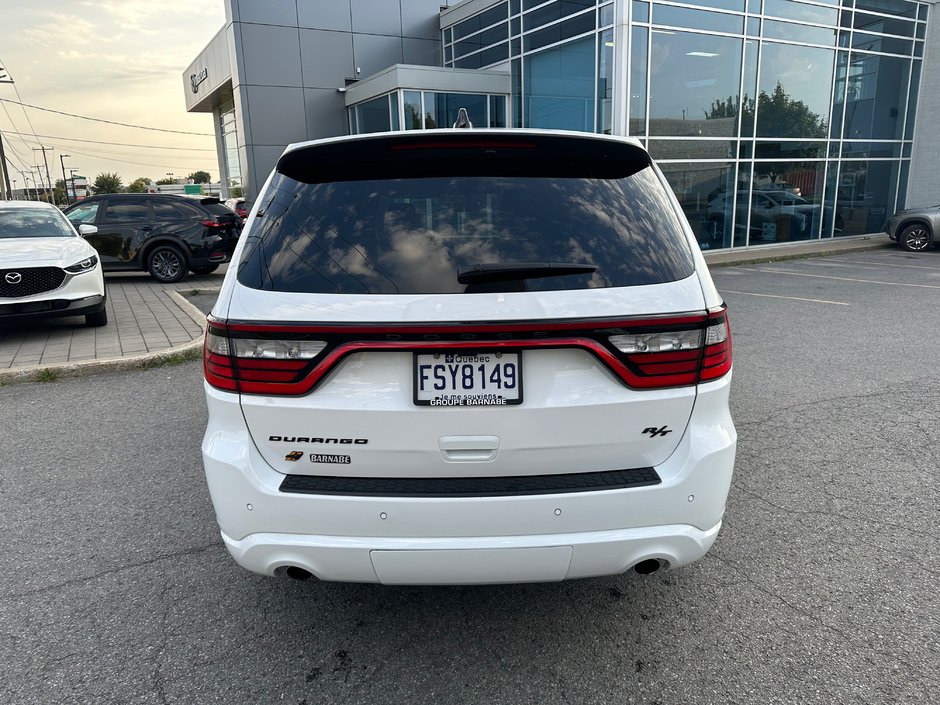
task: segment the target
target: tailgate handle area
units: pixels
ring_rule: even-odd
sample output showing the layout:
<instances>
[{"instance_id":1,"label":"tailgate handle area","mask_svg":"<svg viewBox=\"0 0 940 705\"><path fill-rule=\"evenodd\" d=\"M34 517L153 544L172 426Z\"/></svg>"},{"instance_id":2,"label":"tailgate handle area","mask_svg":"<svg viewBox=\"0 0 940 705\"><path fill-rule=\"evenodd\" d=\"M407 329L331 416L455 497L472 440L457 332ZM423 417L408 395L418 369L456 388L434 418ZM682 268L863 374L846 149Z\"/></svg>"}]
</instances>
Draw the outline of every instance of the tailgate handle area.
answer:
<instances>
[{"instance_id":1,"label":"tailgate handle area","mask_svg":"<svg viewBox=\"0 0 940 705\"><path fill-rule=\"evenodd\" d=\"M485 462L492 461L497 455L499 447L499 436L446 436L439 439L439 447L445 460L449 462Z\"/></svg>"}]
</instances>

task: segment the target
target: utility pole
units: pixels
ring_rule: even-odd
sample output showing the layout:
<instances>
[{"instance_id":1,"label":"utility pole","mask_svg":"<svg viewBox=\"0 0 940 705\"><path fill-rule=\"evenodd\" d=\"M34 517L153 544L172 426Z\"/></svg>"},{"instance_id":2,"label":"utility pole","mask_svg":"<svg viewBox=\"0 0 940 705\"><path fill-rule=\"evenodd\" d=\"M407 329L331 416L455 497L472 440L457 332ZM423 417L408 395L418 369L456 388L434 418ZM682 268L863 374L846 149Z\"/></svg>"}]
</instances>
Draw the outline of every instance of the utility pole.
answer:
<instances>
[{"instance_id":1,"label":"utility pole","mask_svg":"<svg viewBox=\"0 0 940 705\"><path fill-rule=\"evenodd\" d=\"M33 151L42 151L46 174L47 179L51 193L51 198L53 205L57 205L55 197L54 187L49 173L48 162L46 156L46 151L54 151L53 148L42 146L39 148L33 148Z\"/></svg>"},{"instance_id":2,"label":"utility pole","mask_svg":"<svg viewBox=\"0 0 940 705\"><path fill-rule=\"evenodd\" d=\"M60 162L62 170L63 180L63 187L65 195L66 206L71 205L68 192L68 184L66 176L66 171L64 165L64 157L71 157L67 154L60 154Z\"/></svg>"},{"instance_id":3,"label":"utility pole","mask_svg":"<svg viewBox=\"0 0 940 705\"><path fill-rule=\"evenodd\" d=\"M79 170L77 169L69 168L69 178L71 185L71 196L73 201L76 202L78 201L77 194L75 187L75 173Z\"/></svg>"},{"instance_id":4,"label":"utility pole","mask_svg":"<svg viewBox=\"0 0 940 705\"><path fill-rule=\"evenodd\" d=\"M9 199L12 200L13 196L10 184L9 172L6 163L6 159L4 150L2 133L0 136L0 172L3 176L3 183L0 183L0 196L4 201L8 197L3 194L8 194Z\"/></svg>"}]
</instances>

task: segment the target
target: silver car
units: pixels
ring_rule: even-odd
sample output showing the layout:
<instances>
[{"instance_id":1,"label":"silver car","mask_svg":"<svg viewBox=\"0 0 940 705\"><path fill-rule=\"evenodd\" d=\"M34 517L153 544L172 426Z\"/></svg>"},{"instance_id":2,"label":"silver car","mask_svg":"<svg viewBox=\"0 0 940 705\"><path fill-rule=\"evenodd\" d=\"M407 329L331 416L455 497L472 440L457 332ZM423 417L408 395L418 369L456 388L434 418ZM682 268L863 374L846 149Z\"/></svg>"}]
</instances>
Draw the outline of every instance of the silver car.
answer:
<instances>
[{"instance_id":1,"label":"silver car","mask_svg":"<svg viewBox=\"0 0 940 705\"><path fill-rule=\"evenodd\" d=\"M897 213L889 219L885 225L885 231L891 240L897 241L901 248L913 252L920 252L926 250L934 241L934 235L940 227L940 205L929 207L904 210Z\"/></svg>"}]
</instances>

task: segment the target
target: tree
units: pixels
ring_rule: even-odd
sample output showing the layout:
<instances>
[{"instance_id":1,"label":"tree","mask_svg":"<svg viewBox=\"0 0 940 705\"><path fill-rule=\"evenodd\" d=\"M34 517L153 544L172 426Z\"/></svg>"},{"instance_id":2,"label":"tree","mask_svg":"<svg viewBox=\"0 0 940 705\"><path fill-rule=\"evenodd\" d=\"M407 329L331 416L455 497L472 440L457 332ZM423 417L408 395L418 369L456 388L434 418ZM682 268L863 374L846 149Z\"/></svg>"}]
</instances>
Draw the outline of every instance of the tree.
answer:
<instances>
[{"instance_id":1,"label":"tree","mask_svg":"<svg viewBox=\"0 0 940 705\"><path fill-rule=\"evenodd\" d=\"M211 176L209 172L200 170L192 173L186 178L191 181L195 184L207 184L211 182Z\"/></svg>"},{"instance_id":2,"label":"tree","mask_svg":"<svg viewBox=\"0 0 940 705\"><path fill-rule=\"evenodd\" d=\"M131 193L147 193L150 181L150 180L145 177L139 177L129 184L126 189L126 192Z\"/></svg>"},{"instance_id":3,"label":"tree","mask_svg":"<svg viewBox=\"0 0 940 705\"><path fill-rule=\"evenodd\" d=\"M56 181L53 189L56 203L62 204L66 203L66 189L64 180L58 179ZM68 200L71 200L71 192L68 195Z\"/></svg>"},{"instance_id":4,"label":"tree","mask_svg":"<svg viewBox=\"0 0 940 705\"><path fill-rule=\"evenodd\" d=\"M124 189L120 176L116 173L99 173L96 178L92 186L92 190L96 194L121 193Z\"/></svg>"},{"instance_id":5,"label":"tree","mask_svg":"<svg viewBox=\"0 0 940 705\"><path fill-rule=\"evenodd\" d=\"M802 100L793 100L779 81L772 93L761 92L756 101L745 94L741 104L741 133L744 137L754 134L755 112L757 120L757 138L799 138L809 140L826 139L829 125L824 117L814 112ZM779 142L759 143L756 147L754 155L755 159L763 159L784 157L797 159L817 156L817 148L812 146L806 149L800 149L792 143L784 152ZM728 100L715 100L706 115L706 119L734 118L738 115L739 106L737 96L729 96Z\"/></svg>"},{"instance_id":6,"label":"tree","mask_svg":"<svg viewBox=\"0 0 940 705\"><path fill-rule=\"evenodd\" d=\"M171 177L165 177L167 178L160 179L156 181L156 185L176 185L176 179Z\"/></svg>"}]
</instances>

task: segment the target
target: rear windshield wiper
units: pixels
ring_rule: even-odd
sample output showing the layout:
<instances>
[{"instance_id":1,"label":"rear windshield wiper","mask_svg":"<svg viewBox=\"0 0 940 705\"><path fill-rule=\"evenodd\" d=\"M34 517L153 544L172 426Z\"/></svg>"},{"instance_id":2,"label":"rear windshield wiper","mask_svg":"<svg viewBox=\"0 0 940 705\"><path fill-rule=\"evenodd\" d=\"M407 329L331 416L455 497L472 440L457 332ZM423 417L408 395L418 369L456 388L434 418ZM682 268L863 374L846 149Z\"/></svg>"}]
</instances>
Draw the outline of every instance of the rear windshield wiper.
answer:
<instances>
[{"instance_id":1,"label":"rear windshield wiper","mask_svg":"<svg viewBox=\"0 0 940 705\"><path fill-rule=\"evenodd\" d=\"M462 284L469 284L511 281L577 274L591 274L597 270L597 266L592 264L519 262L508 264L477 264L467 269L458 272L458 282Z\"/></svg>"}]
</instances>

